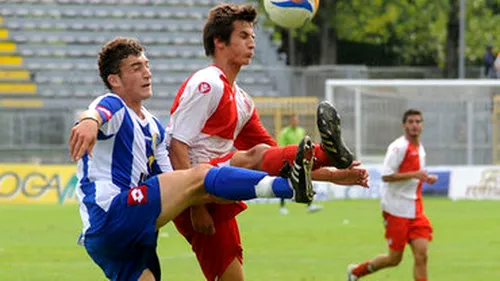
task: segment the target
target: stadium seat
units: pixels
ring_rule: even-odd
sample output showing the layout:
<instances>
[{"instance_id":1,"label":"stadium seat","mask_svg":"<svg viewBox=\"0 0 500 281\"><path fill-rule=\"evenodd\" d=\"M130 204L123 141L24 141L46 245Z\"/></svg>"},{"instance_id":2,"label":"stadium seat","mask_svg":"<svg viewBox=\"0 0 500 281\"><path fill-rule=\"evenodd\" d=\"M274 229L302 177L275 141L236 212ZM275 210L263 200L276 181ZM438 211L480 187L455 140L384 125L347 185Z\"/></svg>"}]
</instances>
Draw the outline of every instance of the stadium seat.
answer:
<instances>
[{"instance_id":1,"label":"stadium seat","mask_svg":"<svg viewBox=\"0 0 500 281\"><path fill-rule=\"evenodd\" d=\"M0 0L0 14L3 18L3 26L9 30L9 39L17 45L17 51L24 59L24 67L30 71L34 81L39 85L38 91L43 97L50 98L70 97L91 98L105 91L100 77L97 72L96 56L104 43L117 36L126 36L138 38L146 47L146 54L151 60L151 68L154 74L154 96L164 98L173 98L180 84L195 71L210 64L204 53L201 33L204 19L209 8L220 1L214 0ZM273 82L266 73L265 68L258 64L258 57L252 66L245 68L238 81L239 85L248 90L251 95L272 95L274 86Z\"/></svg>"}]
</instances>

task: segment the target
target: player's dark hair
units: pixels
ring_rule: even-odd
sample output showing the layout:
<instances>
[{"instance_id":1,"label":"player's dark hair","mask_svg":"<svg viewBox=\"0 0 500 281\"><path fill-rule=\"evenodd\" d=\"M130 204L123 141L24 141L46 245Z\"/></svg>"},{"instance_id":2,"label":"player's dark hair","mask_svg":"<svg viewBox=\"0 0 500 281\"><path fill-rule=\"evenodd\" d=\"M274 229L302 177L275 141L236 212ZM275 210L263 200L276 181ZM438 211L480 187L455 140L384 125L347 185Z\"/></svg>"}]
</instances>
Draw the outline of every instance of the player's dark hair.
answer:
<instances>
[{"instance_id":1,"label":"player's dark hair","mask_svg":"<svg viewBox=\"0 0 500 281\"><path fill-rule=\"evenodd\" d=\"M423 116L420 110L414 109L408 109L404 114L402 119L402 123L405 123L407 120L409 116L412 116L416 115L421 116L421 120L423 121Z\"/></svg>"},{"instance_id":2,"label":"player's dark hair","mask_svg":"<svg viewBox=\"0 0 500 281\"><path fill-rule=\"evenodd\" d=\"M124 37L117 37L106 43L103 47L101 51L98 56L98 62L99 74L106 87L111 90L111 86L108 80L108 76L112 74L120 74L120 67L122 60L126 58L131 55L138 56L144 51L144 48L137 39Z\"/></svg>"},{"instance_id":3,"label":"player's dark hair","mask_svg":"<svg viewBox=\"0 0 500 281\"><path fill-rule=\"evenodd\" d=\"M252 24L256 24L257 14L257 10L251 4L244 4L240 5L234 4L222 3L211 9L205 23L203 30L203 42L206 56L213 56L215 53L215 46L214 39L216 38L222 41L227 45L230 43L230 38L234 28L233 23L239 20L248 22Z\"/></svg>"}]
</instances>

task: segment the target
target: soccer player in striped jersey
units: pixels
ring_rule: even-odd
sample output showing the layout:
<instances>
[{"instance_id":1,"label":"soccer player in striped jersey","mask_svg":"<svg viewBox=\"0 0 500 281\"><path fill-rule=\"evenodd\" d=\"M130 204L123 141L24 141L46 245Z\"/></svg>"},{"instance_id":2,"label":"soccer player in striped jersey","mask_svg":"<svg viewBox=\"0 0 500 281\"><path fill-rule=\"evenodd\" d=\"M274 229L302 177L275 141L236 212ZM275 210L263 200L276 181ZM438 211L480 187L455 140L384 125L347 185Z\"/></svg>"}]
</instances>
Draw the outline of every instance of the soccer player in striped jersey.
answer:
<instances>
[{"instance_id":1,"label":"soccer player in striped jersey","mask_svg":"<svg viewBox=\"0 0 500 281\"><path fill-rule=\"evenodd\" d=\"M419 110L411 109L404 113L402 121L404 135L392 142L388 147L385 158L382 179L385 183L381 198L385 230L385 236L389 249L388 254L382 254L358 265L349 265L347 281L354 281L364 276L384 268L396 266L401 262L406 243L410 245L414 258L414 269L413 273L415 281L428 281L427 266L428 243L432 240L432 228L429 220L423 211L422 188L423 181L433 185L437 179L437 175L429 175L425 170L425 151L420 139L423 126L423 116Z\"/></svg>"},{"instance_id":2,"label":"soccer player in striped jersey","mask_svg":"<svg viewBox=\"0 0 500 281\"><path fill-rule=\"evenodd\" d=\"M171 171L165 132L158 120L143 107L143 101L152 96L151 77L148 60L138 40L127 38L116 38L105 45L99 54L98 63L101 78L111 92L97 98L81 116L77 125L72 129L69 142L70 154L73 160L78 161L78 177L77 194L80 204L80 213L83 224L83 231L79 241L93 260L110 280L161 280L156 248L158 229L173 219L191 205L220 202L221 198L233 201L264 197L292 198L297 202L309 203L313 196L310 174L314 155L313 144L307 136L301 143L289 178L272 177L263 172L231 167L214 167L208 164L201 164L184 171Z\"/></svg>"}]
</instances>

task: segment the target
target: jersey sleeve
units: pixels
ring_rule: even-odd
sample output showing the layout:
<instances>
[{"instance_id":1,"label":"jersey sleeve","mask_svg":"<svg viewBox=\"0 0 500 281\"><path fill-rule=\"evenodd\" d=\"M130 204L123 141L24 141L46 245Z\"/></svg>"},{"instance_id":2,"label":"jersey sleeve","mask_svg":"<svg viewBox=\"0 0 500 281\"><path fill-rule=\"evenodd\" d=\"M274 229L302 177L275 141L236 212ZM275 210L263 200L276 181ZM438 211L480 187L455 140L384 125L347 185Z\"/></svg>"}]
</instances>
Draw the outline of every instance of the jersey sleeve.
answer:
<instances>
[{"instance_id":1,"label":"jersey sleeve","mask_svg":"<svg viewBox=\"0 0 500 281\"><path fill-rule=\"evenodd\" d=\"M397 173L406 153L407 146L401 144L401 143L397 141L389 145L384 160L382 176L393 175L391 174Z\"/></svg>"},{"instance_id":2,"label":"jersey sleeve","mask_svg":"<svg viewBox=\"0 0 500 281\"><path fill-rule=\"evenodd\" d=\"M176 139L191 146L193 141L201 132L205 124L210 117L216 110L223 94L224 88L222 81L217 81L203 80L195 76L188 82L183 89L180 89L176 102L171 110L172 114L169 129L170 138Z\"/></svg>"},{"instance_id":3,"label":"jersey sleeve","mask_svg":"<svg viewBox=\"0 0 500 281\"><path fill-rule=\"evenodd\" d=\"M122 120L123 114L118 113L126 108L122 100L117 96L112 94L108 94L100 97L93 101L89 107L89 109L93 109L97 111L100 115L102 119L102 123L100 128L99 135L100 137L104 137L108 135L111 135L117 132Z\"/></svg>"},{"instance_id":4,"label":"jersey sleeve","mask_svg":"<svg viewBox=\"0 0 500 281\"><path fill-rule=\"evenodd\" d=\"M267 144L271 146L277 146L276 142L273 138L268 132L262 124L256 109L254 109L251 117L247 123L244 126L238 135L235 140L234 145L238 150L247 150L258 144Z\"/></svg>"}]
</instances>

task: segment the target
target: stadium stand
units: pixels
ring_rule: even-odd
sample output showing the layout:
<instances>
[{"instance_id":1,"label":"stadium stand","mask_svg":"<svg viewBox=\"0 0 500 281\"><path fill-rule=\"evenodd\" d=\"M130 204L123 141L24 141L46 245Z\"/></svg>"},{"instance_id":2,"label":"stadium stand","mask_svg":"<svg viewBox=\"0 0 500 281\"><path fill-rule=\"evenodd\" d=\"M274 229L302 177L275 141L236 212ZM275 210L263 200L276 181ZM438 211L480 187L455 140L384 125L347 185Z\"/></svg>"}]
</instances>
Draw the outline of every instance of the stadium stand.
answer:
<instances>
[{"instance_id":1,"label":"stadium stand","mask_svg":"<svg viewBox=\"0 0 500 281\"><path fill-rule=\"evenodd\" d=\"M172 99L181 83L194 71L210 63L203 52L201 32L203 21L209 8L220 1L206 0L0 0L0 16L2 20L0 30L0 94L19 97L36 96L44 100L76 98L88 99L106 91L97 74L96 55L105 42L117 36L137 37L147 47L147 54L151 61L154 78L153 88L156 97L161 97L167 105ZM242 87L255 96L276 96L276 84L266 72L262 61L269 62L268 58L261 59L257 56L252 66L246 68L238 82Z\"/></svg>"},{"instance_id":2,"label":"stadium stand","mask_svg":"<svg viewBox=\"0 0 500 281\"><path fill-rule=\"evenodd\" d=\"M128 36L137 38L145 45L153 73L153 99L147 102L148 108L165 122L168 117L168 110L181 83L193 72L208 65L209 61L204 54L201 30L209 9L221 1L209 0L0 0L0 134L2 138L0 145L0 160L4 162L68 163L66 139L77 114L87 106L91 99L107 91L98 76L96 57L105 42L117 36ZM251 66L245 68L239 76L238 84L253 96L276 96L278 92L285 92L278 83L282 74L269 68L284 66L284 61L280 60L267 30L260 27L256 29L258 45L255 58ZM246 0L235 0L241 3Z\"/></svg>"}]
</instances>

